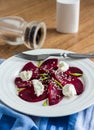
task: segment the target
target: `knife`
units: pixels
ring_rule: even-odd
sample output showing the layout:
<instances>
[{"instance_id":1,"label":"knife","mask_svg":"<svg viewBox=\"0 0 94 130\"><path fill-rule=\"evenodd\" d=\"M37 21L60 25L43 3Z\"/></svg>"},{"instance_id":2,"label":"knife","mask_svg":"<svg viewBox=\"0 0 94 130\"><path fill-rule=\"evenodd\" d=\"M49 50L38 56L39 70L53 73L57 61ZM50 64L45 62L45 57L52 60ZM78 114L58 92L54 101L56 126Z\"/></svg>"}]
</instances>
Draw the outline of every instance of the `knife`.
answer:
<instances>
[{"instance_id":1,"label":"knife","mask_svg":"<svg viewBox=\"0 0 94 130\"><path fill-rule=\"evenodd\" d=\"M76 59L87 58L94 58L94 54L85 54L71 53L58 53L44 54L36 54L38 55L34 54L36 55L32 54L28 54L21 52L19 53L18 53L14 56L21 58L29 60L38 61L43 60L51 56L54 56L58 57L56 56L67 58L72 58Z\"/></svg>"}]
</instances>

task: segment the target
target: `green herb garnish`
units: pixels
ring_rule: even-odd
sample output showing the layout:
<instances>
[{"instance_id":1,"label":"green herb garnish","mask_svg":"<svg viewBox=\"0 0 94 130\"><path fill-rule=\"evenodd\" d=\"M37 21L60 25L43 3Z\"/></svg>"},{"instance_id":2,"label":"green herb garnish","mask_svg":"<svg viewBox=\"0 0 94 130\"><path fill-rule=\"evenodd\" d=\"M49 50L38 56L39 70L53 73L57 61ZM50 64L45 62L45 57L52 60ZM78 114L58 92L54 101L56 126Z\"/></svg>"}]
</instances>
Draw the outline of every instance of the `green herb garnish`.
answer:
<instances>
[{"instance_id":1,"label":"green herb garnish","mask_svg":"<svg viewBox=\"0 0 94 130\"><path fill-rule=\"evenodd\" d=\"M18 93L19 92L25 89L26 88L17 88Z\"/></svg>"},{"instance_id":2,"label":"green herb garnish","mask_svg":"<svg viewBox=\"0 0 94 130\"><path fill-rule=\"evenodd\" d=\"M47 99L43 102L42 106L48 106L48 99Z\"/></svg>"},{"instance_id":3,"label":"green herb garnish","mask_svg":"<svg viewBox=\"0 0 94 130\"><path fill-rule=\"evenodd\" d=\"M58 86L63 87L61 83L59 81L55 80L54 81Z\"/></svg>"},{"instance_id":4,"label":"green herb garnish","mask_svg":"<svg viewBox=\"0 0 94 130\"><path fill-rule=\"evenodd\" d=\"M48 76L48 74L44 73L39 75L41 76L45 77L43 76Z\"/></svg>"},{"instance_id":5,"label":"green herb garnish","mask_svg":"<svg viewBox=\"0 0 94 130\"><path fill-rule=\"evenodd\" d=\"M78 77L83 75L80 73L70 73L70 75Z\"/></svg>"},{"instance_id":6,"label":"green herb garnish","mask_svg":"<svg viewBox=\"0 0 94 130\"><path fill-rule=\"evenodd\" d=\"M40 67L40 66L42 62L43 61L38 61L37 66Z\"/></svg>"},{"instance_id":7,"label":"green herb garnish","mask_svg":"<svg viewBox=\"0 0 94 130\"><path fill-rule=\"evenodd\" d=\"M47 80L49 78L47 77L44 77L40 79L44 80Z\"/></svg>"}]
</instances>

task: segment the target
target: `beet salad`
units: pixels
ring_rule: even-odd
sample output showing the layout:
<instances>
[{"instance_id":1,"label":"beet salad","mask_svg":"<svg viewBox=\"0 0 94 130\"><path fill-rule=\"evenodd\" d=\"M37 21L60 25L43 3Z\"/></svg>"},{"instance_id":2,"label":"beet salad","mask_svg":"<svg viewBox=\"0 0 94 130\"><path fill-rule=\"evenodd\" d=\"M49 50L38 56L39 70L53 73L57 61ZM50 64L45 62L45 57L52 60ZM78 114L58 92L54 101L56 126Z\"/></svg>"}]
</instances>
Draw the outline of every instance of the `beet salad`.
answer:
<instances>
[{"instance_id":1,"label":"beet salad","mask_svg":"<svg viewBox=\"0 0 94 130\"><path fill-rule=\"evenodd\" d=\"M21 70L20 71L18 75L15 79L15 84L17 91L18 96L22 99L29 102L38 102L44 100L43 106L49 105L49 106L57 104L66 97L68 97L70 98L74 96L82 94L84 90L84 85L81 79L82 75L83 77L83 72L80 68L72 66L71 66L66 62L62 60L60 61L59 59L55 58L49 58L51 59L47 59L41 62L36 65L32 62L31 61L25 64Z\"/></svg>"}]
</instances>

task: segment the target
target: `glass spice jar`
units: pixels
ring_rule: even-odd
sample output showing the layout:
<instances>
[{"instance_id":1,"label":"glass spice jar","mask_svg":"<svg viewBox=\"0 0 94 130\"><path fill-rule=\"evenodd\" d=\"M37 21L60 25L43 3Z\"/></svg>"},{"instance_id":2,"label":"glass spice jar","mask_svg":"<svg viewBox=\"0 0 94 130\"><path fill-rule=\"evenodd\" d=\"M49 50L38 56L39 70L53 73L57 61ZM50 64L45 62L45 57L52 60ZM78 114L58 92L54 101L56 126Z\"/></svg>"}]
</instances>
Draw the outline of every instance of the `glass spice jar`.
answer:
<instances>
[{"instance_id":1,"label":"glass spice jar","mask_svg":"<svg viewBox=\"0 0 94 130\"><path fill-rule=\"evenodd\" d=\"M16 16L10 16L6 17L1 17L0 20L0 37L8 44L13 45L17 45L24 44L27 48L32 49L36 49L41 48L44 43L46 36L46 24L43 22L39 22L35 21L29 22L25 21L23 18Z\"/></svg>"}]
</instances>

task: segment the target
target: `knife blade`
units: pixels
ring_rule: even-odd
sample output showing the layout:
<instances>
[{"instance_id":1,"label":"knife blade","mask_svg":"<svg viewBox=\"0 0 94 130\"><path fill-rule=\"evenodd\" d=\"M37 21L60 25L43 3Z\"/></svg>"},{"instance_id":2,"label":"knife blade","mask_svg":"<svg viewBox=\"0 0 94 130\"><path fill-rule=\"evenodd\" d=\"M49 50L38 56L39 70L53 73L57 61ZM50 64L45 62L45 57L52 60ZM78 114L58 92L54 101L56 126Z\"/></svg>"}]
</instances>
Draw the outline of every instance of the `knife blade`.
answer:
<instances>
[{"instance_id":1,"label":"knife blade","mask_svg":"<svg viewBox=\"0 0 94 130\"><path fill-rule=\"evenodd\" d=\"M36 54L38 55L34 54L28 54L21 52L19 53L18 53L14 56L25 59L30 60L36 61L43 60L51 56L53 56L58 57L58 56L66 58L72 58L76 59L87 58L94 58L94 54L85 54L71 53L58 53L44 54Z\"/></svg>"}]
</instances>

